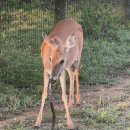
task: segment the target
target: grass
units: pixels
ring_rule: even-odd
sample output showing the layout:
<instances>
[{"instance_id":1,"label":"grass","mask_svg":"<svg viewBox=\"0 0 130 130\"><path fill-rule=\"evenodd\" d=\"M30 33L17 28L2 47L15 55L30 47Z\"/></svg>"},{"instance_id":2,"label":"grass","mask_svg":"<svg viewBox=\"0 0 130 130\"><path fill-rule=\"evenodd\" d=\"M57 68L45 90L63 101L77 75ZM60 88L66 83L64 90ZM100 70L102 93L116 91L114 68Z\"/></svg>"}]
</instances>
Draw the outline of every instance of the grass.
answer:
<instances>
[{"instance_id":1,"label":"grass","mask_svg":"<svg viewBox=\"0 0 130 130\"><path fill-rule=\"evenodd\" d=\"M94 108L85 108L81 109L81 108L79 109L75 109L72 113L72 115L75 119L75 117L82 118L82 124L85 124L87 126L92 126L96 127L101 125L102 123L102 125L105 124L107 125L116 123L117 121L117 117L115 112L111 110L112 111L108 110L104 110L106 109L101 110L97 110L99 111L92 109Z\"/></svg>"},{"instance_id":2,"label":"grass","mask_svg":"<svg viewBox=\"0 0 130 130\"><path fill-rule=\"evenodd\" d=\"M41 36L42 32L47 32L47 33L51 31L54 25L53 14L50 10L42 10L39 8L33 8L28 10L24 8L16 8L12 9L10 6L10 10L2 10L1 13L2 29L1 36L1 52L0 56L1 66L2 66L0 72L1 81L9 84L13 84L16 88L18 87L22 87L26 88L35 87L40 84L42 84L43 75L42 70L43 72L42 62L40 56L40 46L42 42L42 38ZM81 62L80 82L81 81L87 82L89 84L112 84L119 72L124 72L125 70L128 75L129 73L129 68L126 69L127 66L130 66L130 46L129 42L130 40L129 36L130 34L129 27L121 26L118 31L118 41L108 41L101 39L95 41L87 40L86 38L84 45ZM78 18L81 11L76 13ZM31 6L34 6L32 2Z\"/></svg>"},{"instance_id":3,"label":"grass","mask_svg":"<svg viewBox=\"0 0 130 130\"><path fill-rule=\"evenodd\" d=\"M25 49L24 50L18 47L11 47L11 48L7 46L7 50L2 50L1 57L1 58L4 62L3 63L3 67L1 72L3 79L5 83L1 83L0 87L1 91L0 92L1 96L0 101L1 106L5 107L5 111L12 110L16 110L20 108L25 108L28 106L34 105L40 98L42 88L38 84L42 84L42 78L43 80L42 71L42 66L40 56L40 51L39 53L35 53L35 55L32 55L33 49L29 47L25 47ZM122 34L119 34L123 36L123 37L122 41L118 43L112 42L112 43L105 41L95 41L91 43L89 41L85 41L85 46L83 50L82 58L81 62L80 81L83 81L88 83L89 84L97 84L97 83L101 84L105 83L111 84L120 73L118 73L121 69L121 73L125 73L126 70L128 75L129 73L129 68L125 68L130 65L130 45L128 41L129 40L127 36L128 34L128 30L125 31L123 30ZM4 41L7 42L11 41L11 36L16 45L17 41L16 37L12 37L12 32L10 32L7 36L7 40ZM31 36L28 32L27 34L23 34L22 38L26 35ZM28 45L28 40L25 40ZM124 39L125 35L127 39ZM13 85L8 85L8 84L12 84ZM5 66L4 64L5 61Z\"/></svg>"},{"instance_id":4,"label":"grass","mask_svg":"<svg viewBox=\"0 0 130 130\"><path fill-rule=\"evenodd\" d=\"M112 103L108 105L110 106L103 107L96 109L92 108L94 107L83 106L79 108L74 108L70 110L72 118L73 116L73 120L75 123L75 129L78 130L99 130L125 130L129 129L130 123L129 124L130 118L129 107L125 107L128 109L123 110L119 109L115 109L119 106L118 103L110 102ZM28 130L32 129L35 120L33 117L29 119L27 119L6 129L4 130L14 130L12 129L21 130ZM67 130L66 125L66 120L63 115L63 111L59 110L56 113L57 116L56 129L60 129ZM38 130L42 130L43 128L43 126L45 130L49 130L50 128L51 118L50 111L47 110L45 113L42 125L40 129ZM125 104L120 102L120 105L125 106L123 105Z\"/></svg>"},{"instance_id":5,"label":"grass","mask_svg":"<svg viewBox=\"0 0 130 130\"><path fill-rule=\"evenodd\" d=\"M36 105L39 99L40 101L39 97L40 99L39 95L41 95L41 91L42 87L41 86L37 86L37 89L24 89L24 88L22 89L16 88L15 89L13 85L8 85L8 86L4 84L1 83L0 86L0 107L1 109L0 120L3 120L9 118L18 113L23 110L27 109L29 107L33 107L31 106L35 107L35 103ZM9 113L11 114L8 114Z\"/></svg>"},{"instance_id":6,"label":"grass","mask_svg":"<svg viewBox=\"0 0 130 130\"><path fill-rule=\"evenodd\" d=\"M81 67L80 78L90 84L94 84L99 83L99 84L104 83L112 83L115 77L120 74L126 71L126 69L128 74L130 70L125 67L130 66L130 46L129 42L123 41L118 43L116 42L110 42L112 43L105 41L94 41L91 43L88 41L85 42L85 46L83 49L82 59L81 63ZM130 32L129 33L130 35Z\"/></svg>"},{"instance_id":7,"label":"grass","mask_svg":"<svg viewBox=\"0 0 130 130\"><path fill-rule=\"evenodd\" d=\"M99 104L100 100L104 100L97 97L97 102L94 103L96 104L90 105L83 104L78 108L74 108L70 109L70 111L75 127L76 130L100 130L129 130L130 124L130 111L129 113L130 107L130 103L129 101L130 97L128 92L130 89L130 85L126 85L128 86L124 86L122 90L124 97L123 101L119 94L118 97L114 97L114 99L105 99L105 102L110 102L108 103ZM33 129L34 123L36 118L34 118L34 115L33 115L12 125L5 127L4 130L29 130ZM65 111L64 111L59 107L57 108L56 109L56 129L60 129L67 130L66 123L66 118L64 117ZM45 109L44 117L43 115L43 121L40 129L38 130L42 130L44 128L45 130L49 130L51 125L52 116L47 106ZM94 96L93 94L94 98L96 96L96 92ZM94 107L95 105L99 107ZM17 91L16 95L18 93ZM25 92L24 92L25 94L27 93ZM127 87L127 92L126 90Z\"/></svg>"},{"instance_id":8,"label":"grass","mask_svg":"<svg viewBox=\"0 0 130 130\"><path fill-rule=\"evenodd\" d=\"M1 37L0 42L2 43L0 46L1 50L0 57L0 114L0 121L14 116L17 112L27 108L34 107L39 104L40 96L42 91L43 69L42 62L40 56L40 47L42 40L41 36L42 32L50 32L54 25L54 21L49 23L48 20L52 18L54 14L50 11L47 11L36 8L30 10L17 8L19 9L13 10L5 10L1 11L1 16L2 26ZM107 41L102 39L93 41L85 39L81 62L80 71L80 81L86 82L88 84L113 84L118 76L122 75L130 75L130 28L129 24L127 29L125 26L120 27L118 31L118 41ZM130 113L126 116L122 123L118 120L119 118L119 111L123 110L127 107L120 106L116 106L116 110L111 107L109 101L100 101L100 98L98 102L98 110L91 108L74 109L71 113L81 124L76 124L76 128L84 130L88 127L88 130L96 129L109 130L122 130L122 128L129 125L130 117ZM28 127L34 123L34 119L19 123L13 126L6 129L26 130L33 129ZM66 129L65 123L65 119L61 119L61 116L59 112L58 120L59 128ZM80 17L81 12L79 11L76 15ZM111 108L105 108L106 105ZM104 109L100 109L100 107L104 107ZM46 125L46 130L49 129ZM70 11L73 13L73 9ZM117 98L116 101L120 101ZM128 130L130 129L128 126Z\"/></svg>"}]
</instances>

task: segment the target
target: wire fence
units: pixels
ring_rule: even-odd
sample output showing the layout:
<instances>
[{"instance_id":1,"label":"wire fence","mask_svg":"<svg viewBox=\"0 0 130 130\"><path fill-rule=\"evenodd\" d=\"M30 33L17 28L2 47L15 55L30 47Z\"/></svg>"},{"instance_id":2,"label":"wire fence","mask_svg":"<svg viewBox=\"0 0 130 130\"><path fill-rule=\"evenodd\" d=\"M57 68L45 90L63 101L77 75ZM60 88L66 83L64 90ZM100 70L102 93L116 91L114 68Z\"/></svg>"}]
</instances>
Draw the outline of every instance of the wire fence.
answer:
<instances>
[{"instance_id":1,"label":"wire fence","mask_svg":"<svg viewBox=\"0 0 130 130\"><path fill-rule=\"evenodd\" d=\"M1 11L12 12L12 14L11 14L14 18L15 21L15 17L19 16L17 15L21 15L21 16L18 22L20 22L20 19L24 20L23 21L28 23L31 20L36 20L36 18L42 18L42 19L47 21L48 26L54 24L55 15L55 2L56 0L21 0L15 1L17 0L1 0L0 3L0 9ZM66 0L65 5L65 15L64 17L66 18L70 17L79 21L81 20L81 12L85 9L83 8L88 8L88 6L93 6L91 5L95 4L94 0ZM120 4L120 0L96 0L96 3L101 4L99 5L112 4L114 6L119 6ZM30 15L31 16L35 9L36 10L38 11L34 13L38 16L33 19L24 18L25 14L25 11L28 11L28 15ZM12 16L7 16L6 19L6 23L13 19L10 17ZM58 3L59 1L62 5L62 1L59 0ZM38 20L37 22L39 22ZM16 13L13 13L14 12Z\"/></svg>"},{"instance_id":2,"label":"wire fence","mask_svg":"<svg viewBox=\"0 0 130 130\"><path fill-rule=\"evenodd\" d=\"M42 41L42 37L41 36L42 32L44 32L48 33L51 31L55 24L55 0L2 0L0 2L0 7L1 17L0 22L1 22L0 26L1 36L0 42L2 43L0 46L1 51L0 58L0 66L1 70L0 73L1 81L2 81L15 84L19 86L20 85L30 86L31 83L33 87L34 86L39 83L42 84L43 72L42 74L43 69L42 64L40 57L40 45ZM97 6L101 5L105 8L107 4L114 6L114 7L119 6L119 0L68 0L66 1L65 10L65 18L70 18L70 17L80 22L82 21L82 17L81 17L84 10L94 6L93 5L93 4L97 4L94 8L100 8ZM90 11L89 15L92 14L92 16L94 11L91 13ZM99 15L95 16L99 19L98 16Z\"/></svg>"},{"instance_id":3,"label":"wire fence","mask_svg":"<svg viewBox=\"0 0 130 130\"><path fill-rule=\"evenodd\" d=\"M49 33L55 25L55 15L57 15L55 11L55 4L54 4L56 0L33 0L17 0L19 1L13 0L2 0L0 1L1 19L1 23L0 25L1 31L5 31L5 30L13 28L15 25L15 29L21 31L25 31L23 30L29 29L31 30L35 28L41 28L43 33L44 32ZM81 17L84 10L92 6L93 8L93 4L98 4L97 5L97 8L99 8L98 5L103 5L105 9L105 5L110 4L114 6L120 6L119 1L121 0L96 0L96 3L95 2L94 0L66 0L65 9L65 18L72 18L80 22L82 21L82 17ZM35 29L35 32L33 31L31 32L30 30L30 35L35 36L35 33L39 33L40 35L41 31L40 29ZM30 40L34 40L32 37ZM60 1L62 5L62 1L58 0Z\"/></svg>"}]
</instances>

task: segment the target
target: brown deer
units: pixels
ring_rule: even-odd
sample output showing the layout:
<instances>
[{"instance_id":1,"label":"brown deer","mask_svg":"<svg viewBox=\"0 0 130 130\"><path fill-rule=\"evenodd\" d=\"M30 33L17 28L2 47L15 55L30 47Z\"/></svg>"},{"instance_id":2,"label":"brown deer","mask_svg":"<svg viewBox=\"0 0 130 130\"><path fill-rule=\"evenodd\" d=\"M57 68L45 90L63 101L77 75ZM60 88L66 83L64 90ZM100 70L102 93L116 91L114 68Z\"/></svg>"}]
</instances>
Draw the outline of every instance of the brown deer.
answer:
<instances>
[{"instance_id":1,"label":"brown deer","mask_svg":"<svg viewBox=\"0 0 130 130\"><path fill-rule=\"evenodd\" d=\"M67 120L67 125L69 129L73 129L74 128L70 115L69 111L69 107L72 107L74 104L74 82L76 78L76 105L80 104L80 94L79 90L78 69L81 57L81 54L83 46L83 31L81 25L75 21L71 19L64 19L66 20L61 20L56 26L50 35L46 36L41 46L41 54L43 62L44 70L44 88L42 96L42 100L40 110L36 121L35 126L38 127L41 125L42 117L43 110L46 98L47 98L47 94L48 86L50 80L55 81L56 81L59 77L61 86L62 94L62 100L63 100L66 112ZM66 80L65 71L67 70L70 80L70 88L69 99L69 103L67 103L66 88Z\"/></svg>"}]
</instances>

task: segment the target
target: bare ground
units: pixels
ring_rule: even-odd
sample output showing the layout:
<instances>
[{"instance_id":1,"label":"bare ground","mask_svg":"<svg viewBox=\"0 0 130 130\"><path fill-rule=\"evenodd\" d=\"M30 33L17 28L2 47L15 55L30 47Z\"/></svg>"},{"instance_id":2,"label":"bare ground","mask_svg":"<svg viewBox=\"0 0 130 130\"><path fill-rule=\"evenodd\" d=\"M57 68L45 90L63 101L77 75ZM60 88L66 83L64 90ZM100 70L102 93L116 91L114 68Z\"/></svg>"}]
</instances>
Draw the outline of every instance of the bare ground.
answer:
<instances>
[{"instance_id":1,"label":"bare ground","mask_svg":"<svg viewBox=\"0 0 130 130\"><path fill-rule=\"evenodd\" d=\"M123 113L127 113L130 112L130 76L126 76L122 77L119 77L117 82L114 86L104 85L88 86L84 87L81 83L81 107L87 106L87 105L91 106L95 109L97 109L100 107L108 105L108 104L115 105L115 103L123 108L124 106L124 111L122 111L121 115L123 118ZM13 129L16 129L15 125L20 125L21 129L18 130L29 130L33 128L34 122L38 112L38 109L36 108L30 108L16 115L13 115L12 118L8 118L1 121L0 122L0 130L2 130L11 129L13 126ZM60 99L60 97L56 98L58 99L55 104L56 104L56 110L58 114L58 126L60 127L62 124L63 123L65 124L64 118L62 122L60 119L63 115L65 113L63 108L63 104ZM51 122L51 114L48 109L48 105L45 109L43 120L47 120L42 123L43 124L47 123L50 125ZM79 120L78 118L74 119L72 120L77 124ZM130 130L130 126L125 126L127 127L123 130ZM89 128L90 127L86 128L84 127L79 129L85 130ZM95 128L91 128L91 130L98 130ZM49 117L50 117L50 118L46 118ZM60 117L59 115L60 113ZM66 127L65 125L64 127ZM116 130L115 128L114 130Z\"/></svg>"}]
</instances>

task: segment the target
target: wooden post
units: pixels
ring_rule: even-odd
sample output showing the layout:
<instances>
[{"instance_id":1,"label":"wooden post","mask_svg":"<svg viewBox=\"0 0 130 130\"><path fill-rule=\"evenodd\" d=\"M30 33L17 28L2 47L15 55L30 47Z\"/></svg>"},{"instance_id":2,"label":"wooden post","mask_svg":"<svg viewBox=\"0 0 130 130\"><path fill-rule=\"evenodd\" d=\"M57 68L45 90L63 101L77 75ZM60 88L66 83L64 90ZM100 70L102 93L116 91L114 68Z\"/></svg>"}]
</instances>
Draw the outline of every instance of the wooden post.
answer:
<instances>
[{"instance_id":1,"label":"wooden post","mask_svg":"<svg viewBox=\"0 0 130 130\"><path fill-rule=\"evenodd\" d=\"M120 0L120 4L122 12L122 14L125 21L126 19L130 20L130 1L128 0Z\"/></svg>"},{"instance_id":2,"label":"wooden post","mask_svg":"<svg viewBox=\"0 0 130 130\"><path fill-rule=\"evenodd\" d=\"M55 23L56 23L60 20L65 18L66 4L66 0L55 0L55 13L54 11L55 15L54 13L55 17Z\"/></svg>"}]
</instances>

